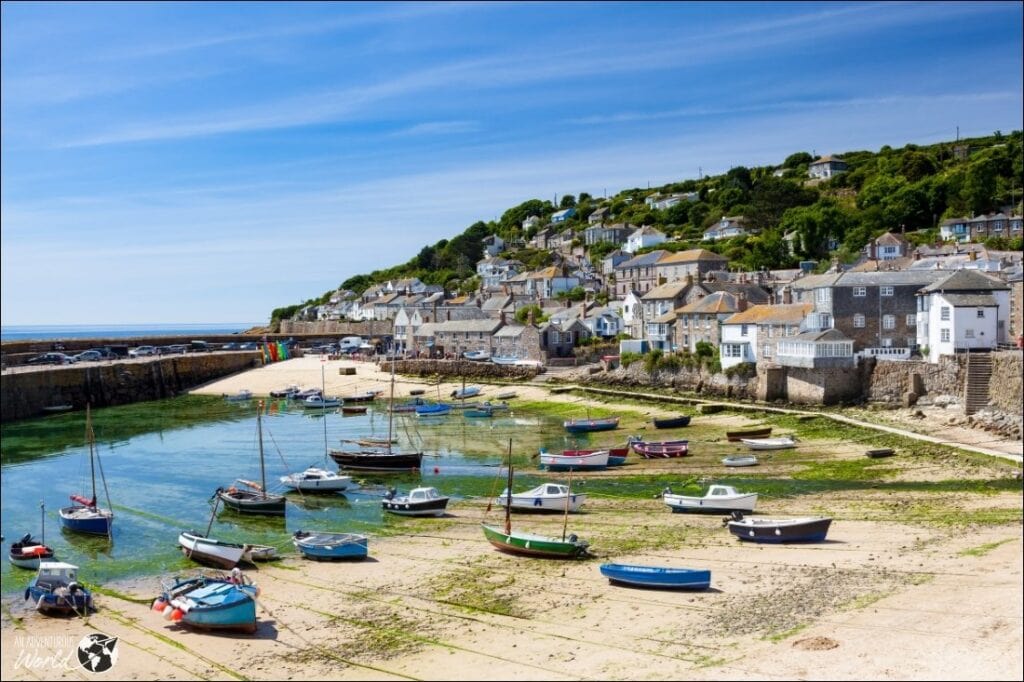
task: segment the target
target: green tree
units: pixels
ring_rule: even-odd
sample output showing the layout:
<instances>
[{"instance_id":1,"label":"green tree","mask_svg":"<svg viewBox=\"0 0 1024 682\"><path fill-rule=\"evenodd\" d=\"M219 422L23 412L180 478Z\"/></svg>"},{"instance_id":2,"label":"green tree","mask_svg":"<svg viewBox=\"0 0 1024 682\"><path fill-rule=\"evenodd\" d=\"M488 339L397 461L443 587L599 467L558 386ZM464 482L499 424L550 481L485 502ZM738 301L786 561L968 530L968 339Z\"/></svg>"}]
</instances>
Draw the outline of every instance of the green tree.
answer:
<instances>
[{"instance_id":1,"label":"green tree","mask_svg":"<svg viewBox=\"0 0 1024 682\"><path fill-rule=\"evenodd\" d=\"M763 230L778 226L783 214L790 208L812 204L819 198L816 191L803 188L789 180L768 176L759 181L750 194L749 208L744 213L750 226Z\"/></svg>"},{"instance_id":2,"label":"green tree","mask_svg":"<svg viewBox=\"0 0 1024 682\"><path fill-rule=\"evenodd\" d=\"M515 314L515 319L521 324L526 324L528 321L532 311L533 316L533 320L535 324L540 324L548 319L539 305L531 304L518 309Z\"/></svg>"},{"instance_id":3,"label":"green tree","mask_svg":"<svg viewBox=\"0 0 1024 682\"><path fill-rule=\"evenodd\" d=\"M560 204L560 208L563 209L572 208L577 205L575 196L571 194L567 194L562 197Z\"/></svg>"},{"instance_id":4,"label":"green tree","mask_svg":"<svg viewBox=\"0 0 1024 682\"><path fill-rule=\"evenodd\" d=\"M803 164L809 164L814 160L810 153L804 152L797 152L787 157L783 163L782 166L787 169L793 169Z\"/></svg>"},{"instance_id":5,"label":"green tree","mask_svg":"<svg viewBox=\"0 0 1024 682\"><path fill-rule=\"evenodd\" d=\"M981 159L969 165L966 171L961 192L961 197L967 206L968 210L976 214L984 213L992 208L996 187L995 180L996 176L994 164L988 159Z\"/></svg>"}]
</instances>

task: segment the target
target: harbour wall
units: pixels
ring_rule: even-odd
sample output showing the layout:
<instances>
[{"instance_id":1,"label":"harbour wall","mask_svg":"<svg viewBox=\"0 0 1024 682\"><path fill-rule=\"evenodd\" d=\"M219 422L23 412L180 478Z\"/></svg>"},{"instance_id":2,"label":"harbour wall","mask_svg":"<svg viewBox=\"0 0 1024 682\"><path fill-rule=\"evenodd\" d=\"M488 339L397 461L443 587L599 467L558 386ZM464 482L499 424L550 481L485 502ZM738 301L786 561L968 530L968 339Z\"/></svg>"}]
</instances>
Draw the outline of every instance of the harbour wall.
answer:
<instances>
[{"instance_id":1,"label":"harbour wall","mask_svg":"<svg viewBox=\"0 0 1024 682\"><path fill-rule=\"evenodd\" d=\"M69 404L76 410L84 409L87 403L94 407L103 407L171 397L205 383L260 365L263 361L259 352L243 351L168 356L144 360L121 361L7 370L0 377L0 423L42 415L49 406Z\"/></svg>"}]
</instances>

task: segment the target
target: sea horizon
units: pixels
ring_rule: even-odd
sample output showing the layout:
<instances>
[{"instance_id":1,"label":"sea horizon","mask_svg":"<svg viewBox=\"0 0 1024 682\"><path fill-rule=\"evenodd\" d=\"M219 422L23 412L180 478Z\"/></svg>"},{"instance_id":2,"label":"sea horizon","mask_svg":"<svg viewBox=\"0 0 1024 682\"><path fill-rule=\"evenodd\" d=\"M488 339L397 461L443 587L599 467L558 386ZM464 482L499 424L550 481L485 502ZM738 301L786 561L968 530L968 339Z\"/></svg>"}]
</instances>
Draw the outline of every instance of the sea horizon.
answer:
<instances>
[{"instance_id":1,"label":"sea horizon","mask_svg":"<svg viewBox=\"0 0 1024 682\"><path fill-rule=\"evenodd\" d=\"M0 325L0 341L56 340L63 339L96 338L125 338L130 337L188 335L197 333L216 334L226 334L237 333L265 323L253 322L224 322L222 323L152 323L126 324Z\"/></svg>"}]
</instances>

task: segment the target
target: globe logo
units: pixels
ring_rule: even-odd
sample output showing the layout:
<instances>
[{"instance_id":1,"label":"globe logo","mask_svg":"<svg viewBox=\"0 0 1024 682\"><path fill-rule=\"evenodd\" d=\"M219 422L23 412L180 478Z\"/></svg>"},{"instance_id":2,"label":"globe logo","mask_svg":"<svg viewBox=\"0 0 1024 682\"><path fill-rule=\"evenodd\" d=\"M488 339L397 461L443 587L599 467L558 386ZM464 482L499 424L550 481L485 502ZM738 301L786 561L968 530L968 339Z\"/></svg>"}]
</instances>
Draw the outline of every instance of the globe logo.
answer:
<instances>
[{"instance_id":1,"label":"globe logo","mask_svg":"<svg viewBox=\"0 0 1024 682\"><path fill-rule=\"evenodd\" d=\"M97 673L102 673L111 669L117 663L118 653L116 648L117 638L98 633L93 633L85 636L79 643L77 650L77 657L83 668L90 672Z\"/></svg>"}]
</instances>

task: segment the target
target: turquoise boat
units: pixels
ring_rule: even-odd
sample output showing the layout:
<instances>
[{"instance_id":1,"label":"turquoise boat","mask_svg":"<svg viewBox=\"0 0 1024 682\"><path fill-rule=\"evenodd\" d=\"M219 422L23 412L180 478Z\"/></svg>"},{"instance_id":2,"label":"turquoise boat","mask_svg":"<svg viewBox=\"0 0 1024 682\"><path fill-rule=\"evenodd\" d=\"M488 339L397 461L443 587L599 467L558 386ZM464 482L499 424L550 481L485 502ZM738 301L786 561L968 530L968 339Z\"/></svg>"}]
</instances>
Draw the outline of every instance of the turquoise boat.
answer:
<instances>
[{"instance_id":1,"label":"turquoise boat","mask_svg":"<svg viewBox=\"0 0 1024 682\"><path fill-rule=\"evenodd\" d=\"M494 416L493 408L489 407L482 407L480 408L471 408L463 411L463 415L468 418L489 418Z\"/></svg>"},{"instance_id":2,"label":"turquoise boat","mask_svg":"<svg viewBox=\"0 0 1024 682\"><path fill-rule=\"evenodd\" d=\"M710 586L711 570L698 569L661 567L610 563L600 565L600 572L612 582L634 586L665 589L684 589L699 590L706 589Z\"/></svg>"},{"instance_id":3,"label":"turquoise boat","mask_svg":"<svg viewBox=\"0 0 1024 682\"><path fill-rule=\"evenodd\" d=\"M175 578L171 584L164 584L165 591L153 604L154 611L159 610L170 620L202 630L240 631L252 634L256 632L256 600L260 590L237 570L231 577L224 576L218 577L199 576L192 578Z\"/></svg>"},{"instance_id":4,"label":"turquoise boat","mask_svg":"<svg viewBox=\"0 0 1024 682\"><path fill-rule=\"evenodd\" d=\"M351 533L319 532L307 532L299 530L293 534L293 542L296 548L307 558L315 560L361 559L368 557L368 536Z\"/></svg>"}]
</instances>

